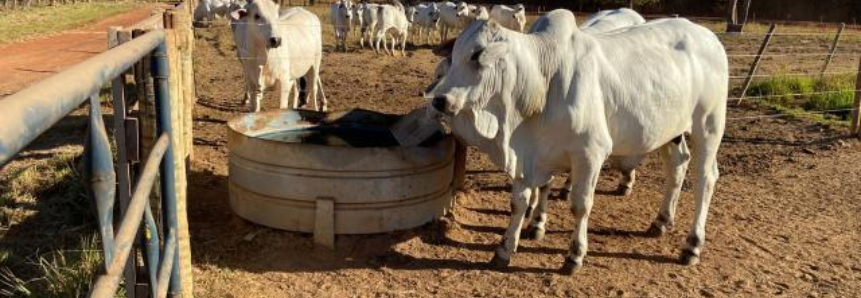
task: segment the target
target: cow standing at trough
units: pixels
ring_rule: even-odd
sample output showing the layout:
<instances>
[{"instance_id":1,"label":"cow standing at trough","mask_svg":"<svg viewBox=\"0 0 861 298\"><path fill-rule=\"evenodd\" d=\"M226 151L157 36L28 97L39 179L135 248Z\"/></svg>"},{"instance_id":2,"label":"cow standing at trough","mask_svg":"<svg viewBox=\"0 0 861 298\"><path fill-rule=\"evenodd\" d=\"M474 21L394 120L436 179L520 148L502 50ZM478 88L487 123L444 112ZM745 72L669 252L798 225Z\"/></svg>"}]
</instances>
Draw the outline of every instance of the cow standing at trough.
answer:
<instances>
[{"instance_id":1,"label":"cow standing at trough","mask_svg":"<svg viewBox=\"0 0 861 298\"><path fill-rule=\"evenodd\" d=\"M352 3L348 0L339 0L330 4L330 12L329 17L334 29L336 44L336 50L340 49L341 50L346 51L346 41L348 36L351 31L353 11L352 10Z\"/></svg>"},{"instance_id":2,"label":"cow standing at trough","mask_svg":"<svg viewBox=\"0 0 861 298\"><path fill-rule=\"evenodd\" d=\"M525 7L521 4L511 7L504 5L493 5L490 12L490 17L506 28L520 32L524 32L526 23Z\"/></svg>"},{"instance_id":3,"label":"cow standing at trough","mask_svg":"<svg viewBox=\"0 0 861 298\"><path fill-rule=\"evenodd\" d=\"M379 53L380 44L382 41L385 52L394 56L396 43L401 43L401 55L405 57L405 47L408 36L410 24L407 18L404 6L396 1L394 5L378 5L378 19L376 31L376 39L374 48L376 53ZM387 35L391 35L392 41L391 51L387 48L384 40Z\"/></svg>"},{"instance_id":4,"label":"cow standing at trough","mask_svg":"<svg viewBox=\"0 0 861 298\"><path fill-rule=\"evenodd\" d=\"M279 12L279 6L270 0L255 0L249 2L244 8L233 11L231 25L238 57L243 67L245 80L245 101L250 103L252 111L260 111L264 88L274 86L276 82L280 84L280 108L289 108L290 91L294 88L296 80L304 77L309 84L310 90L307 95L307 102L314 102L317 110L325 111L327 104L320 77L320 70L322 55L322 43L321 24L317 16L302 8L289 8ZM298 92L294 92L294 108L298 107ZM321 95L319 103L317 96L318 89Z\"/></svg>"},{"instance_id":5,"label":"cow standing at trough","mask_svg":"<svg viewBox=\"0 0 861 298\"><path fill-rule=\"evenodd\" d=\"M667 19L617 30L611 34L587 35L577 28L574 16L569 10L555 10L538 20L532 34L521 34L502 27L495 21L476 21L466 28L454 45L451 67L428 93L430 109L448 123L457 136L484 152L513 179L511 220L491 263L501 267L507 266L516 249L526 214L547 193L550 180L557 171L570 171L574 187L569 195L575 226L565 267L572 272L581 266L587 251L587 222L601 165L610 156L640 160L649 152L660 150L667 176L664 201L650 229L663 232L673 225L676 206L690 155L664 146L690 131L696 176L695 194L696 210L688 238L680 256L681 262L692 265L698 262L705 240L705 226L708 209L718 175L717 152L724 132L728 83L728 61L722 44L711 31L684 19Z\"/></svg>"}]
</instances>

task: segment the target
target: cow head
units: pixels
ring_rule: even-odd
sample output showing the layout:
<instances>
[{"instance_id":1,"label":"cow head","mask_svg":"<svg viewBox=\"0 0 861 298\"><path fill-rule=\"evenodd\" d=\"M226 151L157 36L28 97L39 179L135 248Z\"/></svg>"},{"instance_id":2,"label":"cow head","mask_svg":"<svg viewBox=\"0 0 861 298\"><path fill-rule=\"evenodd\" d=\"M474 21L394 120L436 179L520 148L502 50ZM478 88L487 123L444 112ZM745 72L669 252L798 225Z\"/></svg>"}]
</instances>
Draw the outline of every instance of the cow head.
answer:
<instances>
[{"instance_id":1,"label":"cow head","mask_svg":"<svg viewBox=\"0 0 861 298\"><path fill-rule=\"evenodd\" d=\"M413 23L415 20L415 18L418 13L418 9L414 6L409 6L406 10L405 14L408 22Z\"/></svg>"},{"instance_id":2,"label":"cow head","mask_svg":"<svg viewBox=\"0 0 861 298\"><path fill-rule=\"evenodd\" d=\"M437 24L440 18L440 11L438 6L436 2L431 2L429 5L430 9L426 10L429 18L432 22L433 24Z\"/></svg>"},{"instance_id":3,"label":"cow head","mask_svg":"<svg viewBox=\"0 0 861 298\"><path fill-rule=\"evenodd\" d=\"M519 53L513 53L512 49L519 48L512 39L516 33L504 28L493 20L486 21L480 20L470 24L457 39L453 48L450 65L444 76L437 81L424 96L430 100L429 108L445 120L453 118L468 118L472 125L474 137L493 140L504 122L518 121L538 113L543 109L546 88L540 79L542 75L537 61L531 61Z\"/></svg>"},{"instance_id":4,"label":"cow head","mask_svg":"<svg viewBox=\"0 0 861 298\"><path fill-rule=\"evenodd\" d=\"M278 28L280 6L270 0L254 0L247 3L244 8L238 9L231 12L231 17L234 21L246 23L247 33L251 40L259 46L269 48L276 48L280 46L282 41Z\"/></svg>"},{"instance_id":5,"label":"cow head","mask_svg":"<svg viewBox=\"0 0 861 298\"><path fill-rule=\"evenodd\" d=\"M352 10L353 17L358 20L361 20L365 9L365 5L363 4L355 4L357 5L353 5Z\"/></svg>"},{"instance_id":6,"label":"cow head","mask_svg":"<svg viewBox=\"0 0 861 298\"><path fill-rule=\"evenodd\" d=\"M465 2L460 1L456 6L456 16L460 18L469 16L469 8L466 2Z\"/></svg>"}]
</instances>

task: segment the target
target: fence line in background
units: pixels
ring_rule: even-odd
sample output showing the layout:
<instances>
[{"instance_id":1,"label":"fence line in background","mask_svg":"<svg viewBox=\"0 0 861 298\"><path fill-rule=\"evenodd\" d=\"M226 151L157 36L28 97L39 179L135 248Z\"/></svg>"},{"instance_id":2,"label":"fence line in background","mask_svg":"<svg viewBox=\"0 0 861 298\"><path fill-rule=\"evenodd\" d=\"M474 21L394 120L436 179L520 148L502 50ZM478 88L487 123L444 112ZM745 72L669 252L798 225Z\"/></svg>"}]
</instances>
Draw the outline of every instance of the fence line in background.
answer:
<instances>
[{"instance_id":1,"label":"fence line in background","mask_svg":"<svg viewBox=\"0 0 861 298\"><path fill-rule=\"evenodd\" d=\"M771 24L769 31L760 48L755 59L752 64L745 81L739 98L737 104L741 103L752 81L760 62L763 55L767 49L770 42L772 36L776 29L776 24Z\"/></svg>"}]
</instances>

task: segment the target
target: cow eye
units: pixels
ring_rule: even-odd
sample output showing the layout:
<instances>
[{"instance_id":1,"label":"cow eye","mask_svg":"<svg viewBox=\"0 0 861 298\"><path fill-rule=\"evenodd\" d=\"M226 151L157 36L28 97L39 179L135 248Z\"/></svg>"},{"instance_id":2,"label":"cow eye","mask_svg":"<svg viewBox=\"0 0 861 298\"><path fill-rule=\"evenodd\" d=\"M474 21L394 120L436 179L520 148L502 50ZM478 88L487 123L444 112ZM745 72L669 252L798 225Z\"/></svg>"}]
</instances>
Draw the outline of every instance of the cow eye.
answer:
<instances>
[{"instance_id":1,"label":"cow eye","mask_svg":"<svg viewBox=\"0 0 861 298\"><path fill-rule=\"evenodd\" d=\"M254 16L255 20L260 20L261 18L262 17L258 14L255 14Z\"/></svg>"},{"instance_id":2,"label":"cow eye","mask_svg":"<svg viewBox=\"0 0 861 298\"><path fill-rule=\"evenodd\" d=\"M482 53L484 49L480 49L480 50L475 51L470 58L470 61L477 62Z\"/></svg>"}]
</instances>

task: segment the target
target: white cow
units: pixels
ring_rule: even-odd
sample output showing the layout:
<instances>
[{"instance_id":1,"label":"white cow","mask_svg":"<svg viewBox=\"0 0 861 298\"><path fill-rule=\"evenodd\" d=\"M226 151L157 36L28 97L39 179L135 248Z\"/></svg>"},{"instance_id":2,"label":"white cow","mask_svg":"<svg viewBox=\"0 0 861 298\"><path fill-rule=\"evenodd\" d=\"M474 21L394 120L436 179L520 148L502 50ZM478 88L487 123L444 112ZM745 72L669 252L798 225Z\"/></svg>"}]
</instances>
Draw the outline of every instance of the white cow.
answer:
<instances>
[{"instance_id":1,"label":"white cow","mask_svg":"<svg viewBox=\"0 0 861 298\"><path fill-rule=\"evenodd\" d=\"M373 48L373 43L375 39L376 33L375 35L378 22L378 11L379 5L371 3L363 3L359 5L363 6L363 16L361 26L361 31L360 46L364 49L364 43L366 36L370 46Z\"/></svg>"},{"instance_id":2,"label":"white cow","mask_svg":"<svg viewBox=\"0 0 861 298\"><path fill-rule=\"evenodd\" d=\"M420 4L416 6L416 11L413 23L417 30L416 37L421 37L421 35L426 33L427 44L431 44L431 37L432 33L438 31L439 29L440 12L437 4L433 2L425 4Z\"/></svg>"},{"instance_id":3,"label":"white cow","mask_svg":"<svg viewBox=\"0 0 861 298\"><path fill-rule=\"evenodd\" d=\"M607 10L600 11L594 14L588 19L580 25L580 29L584 32L594 34L598 34L615 30L621 28L642 24L646 22L646 21L640 14L633 10L626 8L619 8L621 9Z\"/></svg>"},{"instance_id":4,"label":"white cow","mask_svg":"<svg viewBox=\"0 0 861 298\"><path fill-rule=\"evenodd\" d=\"M486 20L490 18L490 14L485 6L480 5L476 6L472 5L469 5L470 8L469 13L469 21L476 20Z\"/></svg>"},{"instance_id":5,"label":"white cow","mask_svg":"<svg viewBox=\"0 0 861 298\"><path fill-rule=\"evenodd\" d=\"M346 52L346 39L351 30L353 12L352 14L352 3L348 0L340 0L330 4L330 11L329 18L334 28L336 43L336 50L340 49Z\"/></svg>"},{"instance_id":6,"label":"white cow","mask_svg":"<svg viewBox=\"0 0 861 298\"><path fill-rule=\"evenodd\" d=\"M511 7L504 5L494 5L490 12L490 17L498 22L506 28L520 32L524 32L526 23L525 7L521 4Z\"/></svg>"},{"instance_id":7,"label":"white cow","mask_svg":"<svg viewBox=\"0 0 861 298\"><path fill-rule=\"evenodd\" d=\"M216 18L221 18L227 16L231 11L242 8L245 4L245 1L235 0L201 0L198 4L193 13L193 21L195 26L204 26L208 27Z\"/></svg>"},{"instance_id":8,"label":"white cow","mask_svg":"<svg viewBox=\"0 0 861 298\"><path fill-rule=\"evenodd\" d=\"M233 11L231 25L237 50L237 55L244 69L246 86L246 102L250 101L252 111L259 111L264 89L273 86L276 82L280 84L280 108L289 108L290 93L297 79L304 77L311 87L307 97L308 102L314 102L317 110L326 111L326 102L319 73L322 55L322 41L321 24L316 15L302 8L292 8L283 10L279 16L279 6L270 0L255 0L248 3L244 8ZM298 107L298 92L295 92L293 108ZM321 94L321 101L317 102L318 87Z\"/></svg>"},{"instance_id":9,"label":"white cow","mask_svg":"<svg viewBox=\"0 0 861 298\"><path fill-rule=\"evenodd\" d=\"M410 22L407 19L404 6L396 1L394 5L379 5L378 9L378 21L376 29L376 33L375 52L379 53L380 44L382 41L385 52L394 56L396 43L400 42L401 46L401 54L405 57L405 47L408 36ZM392 46L391 51L387 48L384 40L387 35L391 35L392 39Z\"/></svg>"},{"instance_id":10,"label":"white cow","mask_svg":"<svg viewBox=\"0 0 861 298\"><path fill-rule=\"evenodd\" d=\"M463 25L468 19L469 12L467 4L464 2L460 2L457 4L447 1L446 1L439 4L441 27L441 40L447 40L449 31L462 27Z\"/></svg>"},{"instance_id":11,"label":"white cow","mask_svg":"<svg viewBox=\"0 0 861 298\"><path fill-rule=\"evenodd\" d=\"M352 30L355 34L361 38L361 28L364 21L364 15L365 5L360 4L356 4L352 6L351 14L352 13L352 22L351 26Z\"/></svg>"},{"instance_id":12,"label":"white cow","mask_svg":"<svg viewBox=\"0 0 861 298\"><path fill-rule=\"evenodd\" d=\"M728 61L722 44L712 32L685 19L666 19L596 35L582 33L576 26L574 15L568 10L554 10L540 19L530 35L506 29L493 20L472 22L455 42L450 69L428 93L429 109L447 121L457 136L489 155L513 180L511 221L491 263L505 267L516 250L527 209L547 195L548 184L555 172L569 171L575 186L569 197L575 220L573 237L565 268L572 272L581 266L587 250L587 222L601 165L609 156L640 161L647 153L659 150L664 161L667 179L664 201L649 230L666 231L674 222L675 209L691 153L672 149L683 146L665 146L686 132L690 132L695 171L697 175L695 190L696 209L689 235L680 257L682 263L697 264L704 243L707 212L718 175L716 156L724 132L728 83Z\"/></svg>"}]
</instances>

